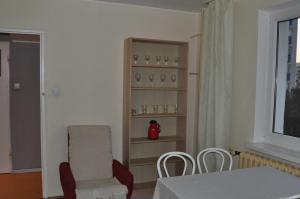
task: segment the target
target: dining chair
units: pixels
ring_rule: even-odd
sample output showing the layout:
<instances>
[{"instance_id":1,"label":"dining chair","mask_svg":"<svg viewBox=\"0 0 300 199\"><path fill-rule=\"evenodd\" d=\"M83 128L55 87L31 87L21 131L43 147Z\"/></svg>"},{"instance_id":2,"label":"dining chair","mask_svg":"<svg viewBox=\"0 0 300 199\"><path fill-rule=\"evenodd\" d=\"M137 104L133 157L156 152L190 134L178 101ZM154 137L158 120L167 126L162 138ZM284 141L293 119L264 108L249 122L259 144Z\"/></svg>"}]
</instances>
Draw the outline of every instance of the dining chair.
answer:
<instances>
[{"instance_id":1,"label":"dining chair","mask_svg":"<svg viewBox=\"0 0 300 199\"><path fill-rule=\"evenodd\" d=\"M202 150L197 156L197 164L199 172L201 175L203 172L201 166L201 162L203 165L206 173L208 173L207 160L208 155L213 154L217 154L222 159L221 164L219 171L223 171L224 167L224 166L226 159L225 157L227 156L228 164L229 162L228 170L231 171L232 167L232 162L233 162L231 154L227 151L221 148L209 148Z\"/></svg>"},{"instance_id":2,"label":"dining chair","mask_svg":"<svg viewBox=\"0 0 300 199\"><path fill-rule=\"evenodd\" d=\"M300 194L298 194L284 198L285 199L300 199Z\"/></svg>"},{"instance_id":3,"label":"dining chair","mask_svg":"<svg viewBox=\"0 0 300 199\"><path fill-rule=\"evenodd\" d=\"M178 152L176 151L174 152L169 152L164 154L160 156L157 162L157 168L159 176L159 178L163 178L163 176L161 170L161 163L162 161L164 171L167 177L170 177L169 172L168 172L166 164L168 159L172 157L180 158L184 162L184 166L182 174L183 177L186 173L187 167L188 164L186 159L188 159L190 162L192 167L191 170L191 174L194 175L195 173L196 166L194 158L190 155L186 153L182 152Z\"/></svg>"}]
</instances>

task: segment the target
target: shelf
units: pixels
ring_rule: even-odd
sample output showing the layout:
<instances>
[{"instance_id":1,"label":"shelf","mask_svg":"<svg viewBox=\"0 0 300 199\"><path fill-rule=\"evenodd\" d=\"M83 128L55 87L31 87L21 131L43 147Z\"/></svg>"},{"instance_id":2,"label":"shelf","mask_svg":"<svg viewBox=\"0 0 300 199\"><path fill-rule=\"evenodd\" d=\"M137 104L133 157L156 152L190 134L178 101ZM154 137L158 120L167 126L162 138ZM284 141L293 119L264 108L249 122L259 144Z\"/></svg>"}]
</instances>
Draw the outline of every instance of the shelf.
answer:
<instances>
[{"instance_id":1,"label":"shelf","mask_svg":"<svg viewBox=\"0 0 300 199\"><path fill-rule=\"evenodd\" d=\"M134 189L143 189L150 188L154 188L156 184L156 181L148 181L150 182L135 183L134 185Z\"/></svg>"},{"instance_id":2,"label":"shelf","mask_svg":"<svg viewBox=\"0 0 300 199\"><path fill-rule=\"evenodd\" d=\"M165 69L173 69L182 70L186 70L186 68L178 66L173 66L157 65L132 65L133 68L150 68Z\"/></svg>"},{"instance_id":3,"label":"shelf","mask_svg":"<svg viewBox=\"0 0 300 199\"><path fill-rule=\"evenodd\" d=\"M186 92L186 89L173 88L163 87L133 87L130 89L135 90L147 90L162 91L175 91Z\"/></svg>"},{"instance_id":4,"label":"shelf","mask_svg":"<svg viewBox=\"0 0 300 199\"><path fill-rule=\"evenodd\" d=\"M159 139L155 140L151 140L146 137L132 138L131 139L131 143L134 144L151 143L168 142L174 142L184 140L178 136L160 136Z\"/></svg>"},{"instance_id":5,"label":"shelf","mask_svg":"<svg viewBox=\"0 0 300 199\"><path fill-rule=\"evenodd\" d=\"M145 114L133 115L130 117L135 118L151 118L166 117L185 117L185 115L181 114L177 114L169 113L167 114Z\"/></svg>"},{"instance_id":6,"label":"shelf","mask_svg":"<svg viewBox=\"0 0 300 199\"><path fill-rule=\"evenodd\" d=\"M188 84L188 42L159 40L138 38L129 38L125 40L124 50L123 103L123 159L129 166L134 176L136 184L133 186L137 188L154 187L157 174L155 166L160 154L162 154L169 150L186 151L187 118ZM169 131L161 134L160 138L156 140L149 140L145 131L145 126L151 120L158 120L164 129L169 129ZM136 82L134 76L136 72L140 72L143 78L151 74L155 75L155 81L153 82L142 79L142 81ZM142 59L133 60L133 54L141 55L148 55L152 58L149 63ZM177 162L176 158L170 159L170 163L172 172L176 172L177 166L180 166L181 162ZM166 75L166 81L159 81L161 73ZM156 59L152 59L158 55L162 57L161 61L157 63ZM167 56L170 58L167 65L164 61L163 56ZM158 109L149 109L147 108L152 105L158 105ZM147 111L141 111L142 105L146 105ZM173 74L176 75L176 81L173 82L171 78ZM168 104L168 110L164 112L164 104ZM174 57L179 57L179 62L175 62ZM171 131L176 128L176 132ZM154 150L155 145L159 145Z\"/></svg>"},{"instance_id":7,"label":"shelf","mask_svg":"<svg viewBox=\"0 0 300 199\"><path fill-rule=\"evenodd\" d=\"M150 165L154 165L156 164L159 157L149 157L147 158L141 158L131 159L130 161L130 165L133 166L139 166ZM182 161L180 160L182 159L174 158L170 158L168 161L168 163L174 163Z\"/></svg>"}]
</instances>

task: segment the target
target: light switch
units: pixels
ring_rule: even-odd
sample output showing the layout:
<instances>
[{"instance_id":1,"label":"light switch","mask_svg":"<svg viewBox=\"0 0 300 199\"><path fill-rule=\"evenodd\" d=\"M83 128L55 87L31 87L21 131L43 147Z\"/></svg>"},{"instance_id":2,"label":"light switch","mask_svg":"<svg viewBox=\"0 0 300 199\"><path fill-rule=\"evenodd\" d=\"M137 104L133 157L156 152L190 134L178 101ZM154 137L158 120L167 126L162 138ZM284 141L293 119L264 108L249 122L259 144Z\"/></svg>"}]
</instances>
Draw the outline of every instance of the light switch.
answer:
<instances>
[{"instance_id":1,"label":"light switch","mask_svg":"<svg viewBox=\"0 0 300 199\"><path fill-rule=\"evenodd\" d=\"M60 96L60 89L58 88L53 88L52 91L52 95L56 97L59 96Z\"/></svg>"},{"instance_id":2,"label":"light switch","mask_svg":"<svg viewBox=\"0 0 300 199\"><path fill-rule=\"evenodd\" d=\"M21 88L21 84L18 82L14 82L13 85L13 89L16 90L20 90Z\"/></svg>"}]
</instances>

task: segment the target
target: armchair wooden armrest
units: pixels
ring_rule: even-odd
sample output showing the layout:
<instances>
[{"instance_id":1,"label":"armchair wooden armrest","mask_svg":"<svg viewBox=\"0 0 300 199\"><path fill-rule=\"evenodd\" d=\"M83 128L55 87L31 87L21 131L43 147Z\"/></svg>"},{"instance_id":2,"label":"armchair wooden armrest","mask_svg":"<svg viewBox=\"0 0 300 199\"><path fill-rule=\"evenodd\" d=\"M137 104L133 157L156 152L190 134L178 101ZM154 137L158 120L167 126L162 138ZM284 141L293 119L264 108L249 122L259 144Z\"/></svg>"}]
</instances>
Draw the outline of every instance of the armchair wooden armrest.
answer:
<instances>
[{"instance_id":1,"label":"armchair wooden armrest","mask_svg":"<svg viewBox=\"0 0 300 199\"><path fill-rule=\"evenodd\" d=\"M133 181L134 181L132 173L130 172L128 168L123 165L118 161L117 160L113 160L113 166L112 164L113 170L113 176L117 178L121 184L127 186L128 190L127 199L131 199L130 198L132 194L133 188Z\"/></svg>"},{"instance_id":2,"label":"armchair wooden armrest","mask_svg":"<svg viewBox=\"0 0 300 199\"><path fill-rule=\"evenodd\" d=\"M62 162L59 167L60 178L61 184L64 194L64 199L76 199L75 187L76 187L75 181L69 164L68 162Z\"/></svg>"}]
</instances>

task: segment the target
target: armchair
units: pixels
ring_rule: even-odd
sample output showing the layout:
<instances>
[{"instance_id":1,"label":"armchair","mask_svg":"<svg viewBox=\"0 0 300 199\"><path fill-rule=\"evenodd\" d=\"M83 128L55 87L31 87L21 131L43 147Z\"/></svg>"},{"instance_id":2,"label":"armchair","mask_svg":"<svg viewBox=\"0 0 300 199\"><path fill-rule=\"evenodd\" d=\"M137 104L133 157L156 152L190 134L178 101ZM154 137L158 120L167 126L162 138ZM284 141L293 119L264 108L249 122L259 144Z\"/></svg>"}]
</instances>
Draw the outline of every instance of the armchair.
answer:
<instances>
[{"instance_id":1,"label":"armchair","mask_svg":"<svg viewBox=\"0 0 300 199\"><path fill-rule=\"evenodd\" d=\"M69 162L62 162L59 167L60 179L65 199L98 198L104 199L109 198L120 199L131 198L133 186L133 176L128 169L118 161L112 159L111 146L111 141L110 128L107 126L95 126L82 125L78 126L72 126L68 127L68 136Z\"/></svg>"}]
</instances>

